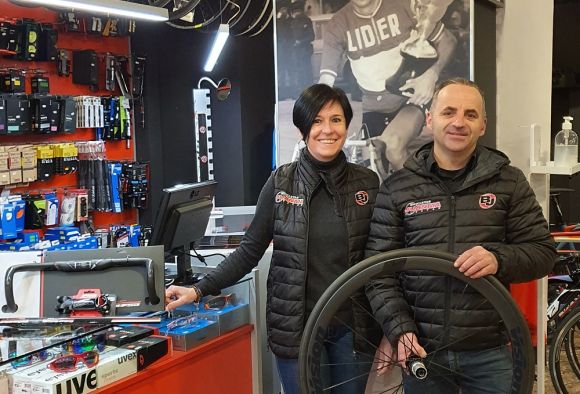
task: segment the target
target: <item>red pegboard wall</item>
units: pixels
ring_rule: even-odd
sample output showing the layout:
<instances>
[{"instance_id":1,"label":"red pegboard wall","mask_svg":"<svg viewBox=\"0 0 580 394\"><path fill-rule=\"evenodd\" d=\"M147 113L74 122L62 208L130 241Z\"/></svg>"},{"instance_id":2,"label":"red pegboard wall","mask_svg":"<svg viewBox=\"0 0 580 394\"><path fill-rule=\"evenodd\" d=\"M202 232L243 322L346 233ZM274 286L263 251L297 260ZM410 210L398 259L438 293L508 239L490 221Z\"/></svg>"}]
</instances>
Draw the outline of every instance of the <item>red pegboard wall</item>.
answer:
<instances>
[{"instance_id":1,"label":"red pegboard wall","mask_svg":"<svg viewBox=\"0 0 580 394\"><path fill-rule=\"evenodd\" d=\"M99 55L108 53L121 56L130 56L130 49L129 37L105 37L98 35L75 32L66 32L63 25L58 23L58 12L41 7L23 7L15 5L6 0L0 0L0 19L16 20L24 18L31 19L39 23L51 23L58 32L57 48L70 50L78 50L91 49L96 51ZM81 95L98 96L121 96L120 91L112 92L104 90L104 75L105 65L103 56L99 56L100 63L99 70L99 90L93 91L86 85L72 84L72 74L67 77L62 77L57 74L56 62L40 61L21 61L0 56L0 68L10 68L22 70L44 70L49 79L51 95L62 95L77 96ZM69 134L40 134L4 135L0 136L0 145L36 143L52 143L78 141L89 141L95 139L95 129L81 129ZM28 187L14 189L15 192L22 192L47 191L54 189L77 188L77 174L56 175L47 181L39 181L30 183ZM106 227L113 224L132 224L137 222L137 209L130 209L120 213L91 212L95 227ZM135 154L133 141L127 146L127 141L106 141L107 160L134 160ZM27 93L31 92L30 76L26 75L25 80Z\"/></svg>"}]
</instances>

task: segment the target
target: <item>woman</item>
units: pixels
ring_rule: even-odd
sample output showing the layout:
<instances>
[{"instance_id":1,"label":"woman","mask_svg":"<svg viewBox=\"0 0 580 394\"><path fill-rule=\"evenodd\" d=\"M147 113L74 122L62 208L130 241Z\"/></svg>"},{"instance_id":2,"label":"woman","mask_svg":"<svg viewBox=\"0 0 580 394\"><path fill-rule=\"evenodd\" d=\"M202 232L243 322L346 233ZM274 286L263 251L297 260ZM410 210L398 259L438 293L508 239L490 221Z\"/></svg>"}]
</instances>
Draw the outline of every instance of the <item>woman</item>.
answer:
<instances>
[{"instance_id":1,"label":"woman","mask_svg":"<svg viewBox=\"0 0 580 394\"><path fill-rule=\"evenodd\" d=\"M378 177L370 170L347 162L342 149L346 139L347 129L353 115L349 101L342 90L318 83L304 90L295 103L293 111L293 122L300 132L306 144L297 161L280 167L274 171L264 186L259 197L254 218L239 247L218 266L215 271L191 288L171 286L166 291L167 310L171 310L183 304L198 301L203 295L218 294L221 289L232 285L255 267L273 239L274 248L267 285L267 326L269 346L275 355L279 374L286 394L299 393L298 354L303 328L310 312L324 291L335 279L352 265L362 260L378 185ZM353 333L340 324L330 328L326 336L331 338L326 348L330 363L339 365L332 367L328 379L336 384L366 373L370 368L370 363L364 363L366 370L361 371L355 362L359 353L374 354L366 342L353 339ZM375 327L360 306L369 303L361 293L361 299L343 307L338 313L341 320L370 336L369 330ZM340 386L331 393L364 393L365 376Z\"/></svg>"}]
</instances>

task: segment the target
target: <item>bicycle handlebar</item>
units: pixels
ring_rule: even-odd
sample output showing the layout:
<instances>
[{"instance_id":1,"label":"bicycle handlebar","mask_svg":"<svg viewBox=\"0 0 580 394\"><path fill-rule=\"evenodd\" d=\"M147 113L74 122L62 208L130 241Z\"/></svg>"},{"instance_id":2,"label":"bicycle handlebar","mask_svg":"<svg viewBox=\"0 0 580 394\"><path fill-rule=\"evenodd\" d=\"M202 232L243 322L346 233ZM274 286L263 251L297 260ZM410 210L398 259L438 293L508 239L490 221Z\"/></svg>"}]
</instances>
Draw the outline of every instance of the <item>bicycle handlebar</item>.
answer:
<instances>
[{"instance_id":1,"label":"bicycle handlebar","mask_svg":"<svg viewBox=\"0 0 580 394\"><path fill-rule=\"evenodd\" d=\"M24 264L11 266L7 269L4 282L6 305L1 306L4 313L12 313L17 311L18 305L15 303L13 291L13 277L17 272L30 271L44 271L77 272L101 271L116 267L141 266L145 266L147 274L147 287L149 303L155 305L159 303L161 299L156 295L155 282L154 267L152 259L146 258L127 258L123 259L101 259L82 261L59 262L38 264Z\"/></svg>"}]
</instances>

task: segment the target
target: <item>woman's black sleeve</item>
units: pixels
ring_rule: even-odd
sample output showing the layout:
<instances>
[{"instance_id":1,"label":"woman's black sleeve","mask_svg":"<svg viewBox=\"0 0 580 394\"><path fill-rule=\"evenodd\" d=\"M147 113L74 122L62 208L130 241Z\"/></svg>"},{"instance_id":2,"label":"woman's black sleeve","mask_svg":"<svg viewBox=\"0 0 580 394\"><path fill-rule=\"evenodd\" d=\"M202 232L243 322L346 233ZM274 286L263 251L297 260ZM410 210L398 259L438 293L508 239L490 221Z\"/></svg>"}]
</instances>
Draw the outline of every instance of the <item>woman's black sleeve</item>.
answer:
<instances>
[{"instance_id":1,"label":"woman's black sleeve","mask_svg":"<svg viewBox=\"0 0 580 394\"><path fill-rule=\"evenodd\" d=\"M217 266L216 270L200 281L196 285L204 295L211 294L219 294L222 288L230 286L234 284L252 270L256 266L271 242L273 234L274 186L273 178L271 175L263 187L257 202L255 214L253 219L249 227L245 233L239 246L223 261Z\"/></svg>"}]
</instances>

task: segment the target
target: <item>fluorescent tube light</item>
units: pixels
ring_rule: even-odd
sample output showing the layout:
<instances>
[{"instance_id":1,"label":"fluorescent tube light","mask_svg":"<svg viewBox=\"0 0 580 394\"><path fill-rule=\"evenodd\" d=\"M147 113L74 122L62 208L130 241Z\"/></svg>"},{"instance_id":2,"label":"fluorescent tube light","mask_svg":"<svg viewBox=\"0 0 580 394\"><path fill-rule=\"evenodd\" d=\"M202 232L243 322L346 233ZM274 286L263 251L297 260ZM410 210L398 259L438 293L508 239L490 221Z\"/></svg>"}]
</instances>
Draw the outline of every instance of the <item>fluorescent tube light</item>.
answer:
<instances>
[{"instance_id":1,"label":"fluorescent tube light","mask_svg":"<svg viewBox=\"0 0 580 394\"><path fill-rule=\"evenodd\" d=\"M48 7L54 7L98 13L104 13L110 15L121 16L136 19L141 19L153 21L168 21L168 10L161 7L157 7L125 1L115 0L19 0L15 3L20 3L28 5L32 4L36 4Z\"/></svg>"},{"instance_id":2,"label":"fluorescent tube light","mask_svg":"<svg viewBox=\"0 0 580 394\"><path fill-rule=\"evenodd\" d=\"M226 24L220 24L218 29L217 34L208 58L204 67L204 72L211 72L213 69L229 36L229 26Z\"/></svg>"}]
</instances>

